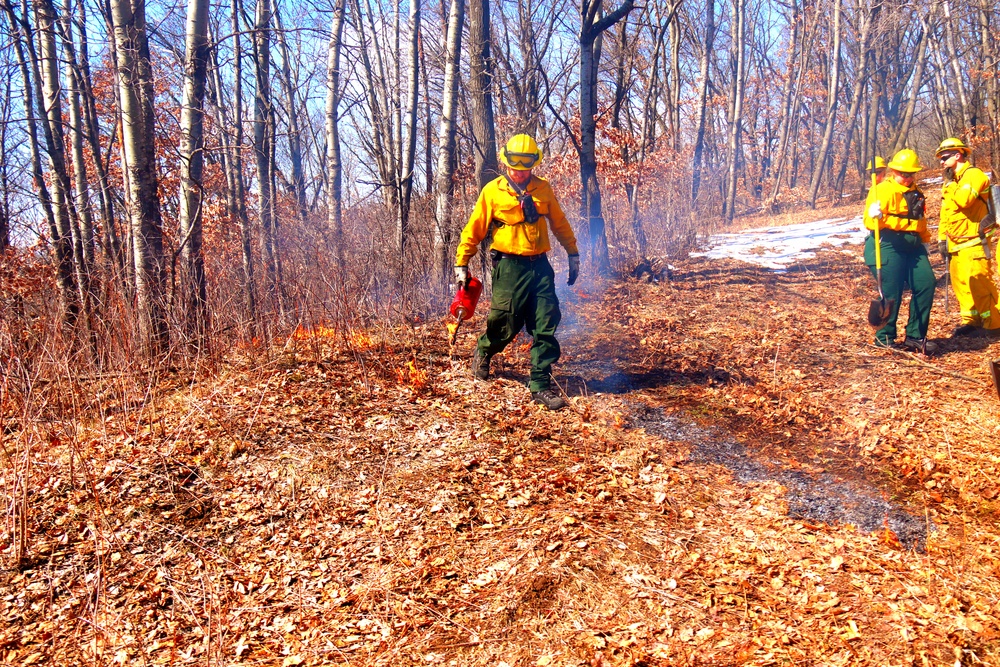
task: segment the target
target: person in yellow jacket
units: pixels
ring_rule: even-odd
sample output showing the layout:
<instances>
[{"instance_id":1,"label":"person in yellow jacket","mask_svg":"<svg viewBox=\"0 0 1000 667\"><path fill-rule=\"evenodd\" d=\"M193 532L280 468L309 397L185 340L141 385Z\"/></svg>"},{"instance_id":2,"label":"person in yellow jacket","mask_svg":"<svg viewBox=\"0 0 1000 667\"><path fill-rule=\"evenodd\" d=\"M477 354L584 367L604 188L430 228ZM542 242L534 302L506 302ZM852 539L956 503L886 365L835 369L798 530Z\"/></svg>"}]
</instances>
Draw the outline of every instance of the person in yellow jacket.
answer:
<instances>
[{"instance_id":1,"label":"person in yellow jacket","mask_svg":"<svg viewBox=\"0 0 1000 667\"><path fill-rule=\"evenodd\" d=\"M980 222L987 218L988 210L987 200L990 195L990 178L982 171L969 163L970 149L960 138L946 138L940 145L936 153L944 170L938 239L940 252L949 271L953 289L960 308L961 324L953 332L952 336L962 336L984 331L1000 331L1000 314L998 310L998 292L989 271L990 241L980 230Z\"/></svg>"},{"instance_id":2,"label":"person in yellow jacket","mask_svg":"<svg viewBox=\"0 0 1000 667\"><path fill-rule=\"evenodd\" d=\"M915 184L915 174L923 169L916 153L910 149L903 149L895 154L889 162L886 177L868 192L864 220L865 228L874 231L877 224L880 232L880 246L882 290L886 299L892 301L893 305L887 323L875 333L875 344L882 347L896 347L897 321L904 285L909 284L911 291L909 314L902 347L923 353L934 352L937 346L926 339L935 286L935 279L924 244L930 240L924 209L925 197ZM873 275L876 275L874 235L870 234L866 239L864 258Z\"/></svg>"},{"instance_id":3,"label":"person in yellow jacket","mask_svg":"<svg viewBox=\"0 0 1000 667\"><path fill-rule=\"evenodd\" d=\"M505 348L523 327L533 338L529 387L533 401L556 411L567 404L551 387L551 367L560 357L560 347L555 335L561 316L555 288L554 272L545 254L551 249L548 231L549 227L568 254L569 273L568 284L573 285L578 277L580 265L576 238L548 181L532 174L532 170L542 161L542 153L534 139L526 134L517 134L507 142L499 156L507 172L484 186L460 238L456 254L455 277L460 286L468 281L468 263L477 251L478 245L492 229L493 237L490 253L493 262L492 281L492 300L485 333L479 338L473 360L473 374L480 379L488 379L490 359Z\"/></svg>"}]
</instances>

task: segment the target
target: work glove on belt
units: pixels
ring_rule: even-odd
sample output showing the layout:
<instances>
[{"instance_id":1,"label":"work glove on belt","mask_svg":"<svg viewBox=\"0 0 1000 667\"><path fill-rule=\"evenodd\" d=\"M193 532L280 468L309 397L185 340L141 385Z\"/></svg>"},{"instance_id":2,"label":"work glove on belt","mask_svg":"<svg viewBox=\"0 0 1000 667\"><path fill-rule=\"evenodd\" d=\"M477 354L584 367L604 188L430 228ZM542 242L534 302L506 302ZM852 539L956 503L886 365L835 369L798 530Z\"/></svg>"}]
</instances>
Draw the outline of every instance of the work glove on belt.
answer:
<instances>
[{"instance_id":1,"label":"work glove on belt","mask_svg":"<svg viewBox=\"0 0 1000 667\"><path fill-rule=\"evenodd\" d=\"M455 266L455 277L459 288L464 288L467 286L469 278L469 272L467 266Z\"/></svg>"},{"instance_id":2,"label":"work glove on belt","mask_svg":"<svg viewBox=\"0 0 1000 667\"><path fill-rule=\"evenodd\" d=\"M580 268L580 259L578 254L568 255L568 279L567 284L571 286L575 283L578 277Z\"/></svg>"},{"instance_id":3,"label":"work glove on belt","mask_svg":"<svg viewBox=\"0 0 1000 667\"><path fill-rule=\"evenodd\" d=\"M950 255L948 249L948 244L947 240L940 240L938 243L938 248L942 261L947 265L950 259Z\"/></svg>"}]
</instances>

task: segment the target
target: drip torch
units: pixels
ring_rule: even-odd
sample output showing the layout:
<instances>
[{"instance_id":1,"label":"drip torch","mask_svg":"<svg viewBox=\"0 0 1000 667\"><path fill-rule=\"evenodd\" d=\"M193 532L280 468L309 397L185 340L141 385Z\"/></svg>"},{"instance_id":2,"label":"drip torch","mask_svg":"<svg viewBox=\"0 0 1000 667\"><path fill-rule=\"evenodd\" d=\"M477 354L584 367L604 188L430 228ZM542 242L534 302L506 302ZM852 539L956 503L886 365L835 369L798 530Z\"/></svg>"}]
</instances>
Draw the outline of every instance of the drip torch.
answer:
<instances>
[{"instance_id":1,"label":"drip torch","mask_svg":"<svg viewBox=\"0 0 1000 667\"><path fill-rule=\"evenodd\" d=\"M450 313L457 319L457 323L447 325L451 333L449 340L449 345L455 345L458 331L463 321L470 319L473 315L484 285L479 279L470 276L467 284L460 286L450 307Z\"/></svg>"}]
</instances>

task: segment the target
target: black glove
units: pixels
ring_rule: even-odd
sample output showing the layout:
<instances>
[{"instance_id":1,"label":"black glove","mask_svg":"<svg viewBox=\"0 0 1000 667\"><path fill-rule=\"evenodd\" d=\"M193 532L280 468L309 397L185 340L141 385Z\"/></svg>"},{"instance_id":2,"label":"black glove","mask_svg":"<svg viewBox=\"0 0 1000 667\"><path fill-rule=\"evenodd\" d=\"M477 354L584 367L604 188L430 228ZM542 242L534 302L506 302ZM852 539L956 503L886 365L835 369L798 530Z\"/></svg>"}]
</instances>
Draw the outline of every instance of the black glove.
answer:
<instances>
[{"instance_id":1,"label":"black glove","mask_svg":"<svg viewBox=\"0 0 1000 667\"><path fill-rule=\"evenodd\" d=\"M571 286L575 283L578 277L580 268L580 260L579 255L568 255L568 268L569 268L567 284Z\"/></svg>"},{"instance_id":2,"label":"black glove","mask_svg":"<svg viewBox=\"0 0 1000 667\"><path fill-rule=\"evenodd\" d=\"M948 249L948 244L947 240L940 240L938 244L938 249L943 262L947 265L950 259L950 255Z\"/></svg>"},{"instance_id":3,"label":"black glove","mask_svg":"<svg viewBox=\"0 0 1000 667\"><path fill-rule=\"evenodd\" d=\"M978 224L978 230L979 234L983 234L989 228L996 224L995 216L991 213L987 213L987 214Z\"/></svg>"},{"instance_id":4,"label":"black glove","mask_svg":"<svg viewBox=\"0 0 1000 667\"><path fill-rule=\"evenodd\" d=\"M946 167L943 172L943 182L946 184L951 182L955 180L955 169L951 167Z\"/></svg>"}]
</instances>

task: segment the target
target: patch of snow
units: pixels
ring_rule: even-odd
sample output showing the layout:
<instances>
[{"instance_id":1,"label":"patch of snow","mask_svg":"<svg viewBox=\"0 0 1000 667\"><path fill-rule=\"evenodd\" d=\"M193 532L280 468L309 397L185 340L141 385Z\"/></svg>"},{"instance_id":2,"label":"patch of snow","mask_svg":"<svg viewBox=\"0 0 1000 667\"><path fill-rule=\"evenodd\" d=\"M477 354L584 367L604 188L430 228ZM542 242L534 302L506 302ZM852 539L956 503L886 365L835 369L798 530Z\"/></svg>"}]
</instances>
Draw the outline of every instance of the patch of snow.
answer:
<instances>
[{"instance_id":1,"label":"patch of snow","mask_svg":"<svg viewBox=\"0 0 1000 667\"><path fill-rule=\"evenodd\" d=\"M782 226L747 230L737 233L723 233L711 235L707 242L710 250L690 253L690 257L704 257L710 259L730 258L761 266L777 272L785 272L791 264L816 257L815 251L824 246L862 245L868 232L863 227L861 216L848 219L839 218Z\"/></svg>"}]
</instances>

